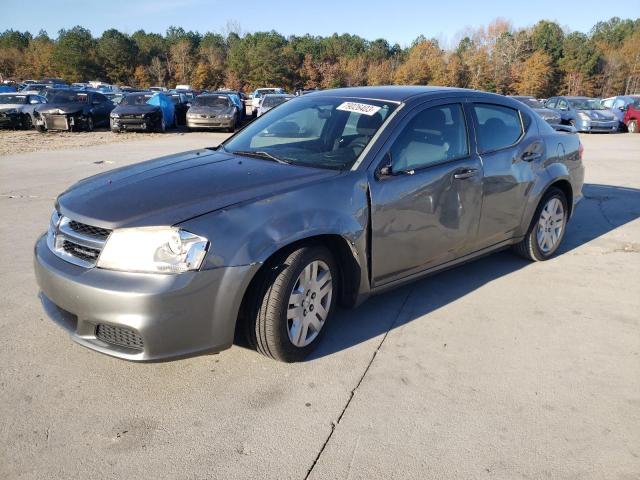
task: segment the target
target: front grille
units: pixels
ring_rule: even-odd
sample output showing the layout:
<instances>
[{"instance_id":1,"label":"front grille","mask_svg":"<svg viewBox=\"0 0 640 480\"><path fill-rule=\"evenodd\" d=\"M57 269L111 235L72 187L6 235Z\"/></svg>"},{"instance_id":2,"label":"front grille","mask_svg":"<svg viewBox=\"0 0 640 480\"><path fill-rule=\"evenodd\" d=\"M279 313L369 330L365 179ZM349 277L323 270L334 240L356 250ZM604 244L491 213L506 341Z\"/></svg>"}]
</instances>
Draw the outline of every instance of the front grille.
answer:
<instances>
[{"instance_id":1,"label":"front grille","mask_svg":"<svg viewBox=\"0 0 640 480\"><path fill-rule=\"evenodd\" d=\"M144 344L141 336L133 330L125 327L121 327L104 324L97 324L95 337L107 343L141 351L144 349Z\"/></svg>"},{"instance_id":2,"label":"front grille","mask_svg":"<svg viewBox=\"0 0 640 480\"><path fill-rule=\"evenodd\" d=\"M62 245L62 249L67 253L86 262L91 263L95 263L97 260L100 253L100 250L92 248L77 244L67 240L63 240Z\"/></svg>"},{"instance_id":3,"label":"front grille","mask_svg":"<svg viewBox=\"0 0 640 480\"><path fill-rule=\"evenodd\" d=\"M99 256L111 232L110 230L78 222L65 217L60 217L59 221L51 225L47 238L48 245L54 254L69 262L87 268L95 267Z\"/></svg>"},{"instance_id":4,"label":"front grille","mask_svg":"<svg viewBox=\"0 0 640 480\"><path fill-rule=\"evenodd\" d=\"M81 223L73 220L69 222L69 226L72 230L81 234L87 235L104 240L109 236L110 230Z\"/></svg>"}]
</instances>

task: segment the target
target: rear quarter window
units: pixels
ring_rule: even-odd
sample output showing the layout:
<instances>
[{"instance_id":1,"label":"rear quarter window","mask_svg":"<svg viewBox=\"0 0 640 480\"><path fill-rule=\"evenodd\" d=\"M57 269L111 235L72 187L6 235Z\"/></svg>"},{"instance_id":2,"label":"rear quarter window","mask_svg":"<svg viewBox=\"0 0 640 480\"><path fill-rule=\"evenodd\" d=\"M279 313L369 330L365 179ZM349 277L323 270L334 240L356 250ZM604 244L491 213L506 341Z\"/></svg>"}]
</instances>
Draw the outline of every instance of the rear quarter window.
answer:
<instances>
[{"instance_id":1,"label":"rear quarter window","mask_svg":"<svg viewBox=\"0 0 640 480\"><path fill-rule=\"evenodd\" d=\"M474 110L477 122L477 137L478 147L480 152L487 152L497 150L516 144L523 134L523 127L519 110L495 104L474 104Z\"/></svg>"}]
</instances>

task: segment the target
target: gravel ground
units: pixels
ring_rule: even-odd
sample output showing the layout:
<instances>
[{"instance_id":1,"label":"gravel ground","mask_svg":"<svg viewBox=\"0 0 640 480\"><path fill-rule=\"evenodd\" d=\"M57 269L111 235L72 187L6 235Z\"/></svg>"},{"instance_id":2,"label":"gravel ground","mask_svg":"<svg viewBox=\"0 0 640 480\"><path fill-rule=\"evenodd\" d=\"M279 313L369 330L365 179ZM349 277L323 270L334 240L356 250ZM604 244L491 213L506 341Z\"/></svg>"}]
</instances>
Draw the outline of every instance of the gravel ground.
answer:
<instances>
[{"instance_id":1,"label":"gravel ground","mask_svg":"<svg viewBox=\"0 0 640 480\"><path fill-rule=\"evenodd\" d=\"M130 132L115 134L108 130L97 130L93 132L52 132L40 133L33 130L0 130L0 156L4 155L34 152L46 150L72 149L107 144L146 139L147 140L160 137L182 136L189 133L180 130L176 130L165 133L140 133Z\"/></svg>"},{"instance_id":2,"label":"gravel ground","mask_svg":"<svg viewBox=\"0 0 640 480\"><path fill-rule=\"evenodd\" d=\"M42 311L32 269L32 245L46 227L55 196L79 178L157 156L217 144L225 134L198 133L182 135L140 136L140 141L0 156L0 412L0 480L165 478L180 479L485 479L516 480L523 479L640 480L640 134L582 136L586 169L585 198L577 209L557 256L548 262L530 263L507 252L498 253L370 299L356 310L337 311L318 350L309 361L297 364L276 363L238 345L220 354L152 364L129 363L90 351L72 342Z\"/></svg>"}]
</instances>

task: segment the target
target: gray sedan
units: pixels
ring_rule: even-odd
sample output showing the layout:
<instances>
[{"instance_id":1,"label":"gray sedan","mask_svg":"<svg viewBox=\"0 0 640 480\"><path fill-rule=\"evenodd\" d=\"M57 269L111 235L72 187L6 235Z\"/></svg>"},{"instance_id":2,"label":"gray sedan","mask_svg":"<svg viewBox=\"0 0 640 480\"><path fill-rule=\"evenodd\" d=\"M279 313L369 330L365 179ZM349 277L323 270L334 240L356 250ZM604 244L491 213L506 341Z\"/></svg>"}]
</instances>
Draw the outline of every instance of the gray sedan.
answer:
<instances>
[{"instance_id":1,"label":"gray sedan","mask_svg":"<svg viewBox=\"0 0 640 480\"><path fill-rule=\"evenodd\" d=\"M372 295L508 246L530 261L543 261L556 254L581 193L583 180L582 149L577 134L557 132L525 105L503 96L466 90L431 87L369 87L322 91L293 99L252 123L218 147L187 152L107 172L78 182L57 198L48 231L35 245L35 270L45 310L83 346L124 359L146 361L221 350L232 346L236 332L244 332L250 344L263 354L282 361L301 361L320 342L337 304L353 308Z\"/></svg>"}]
</instances>

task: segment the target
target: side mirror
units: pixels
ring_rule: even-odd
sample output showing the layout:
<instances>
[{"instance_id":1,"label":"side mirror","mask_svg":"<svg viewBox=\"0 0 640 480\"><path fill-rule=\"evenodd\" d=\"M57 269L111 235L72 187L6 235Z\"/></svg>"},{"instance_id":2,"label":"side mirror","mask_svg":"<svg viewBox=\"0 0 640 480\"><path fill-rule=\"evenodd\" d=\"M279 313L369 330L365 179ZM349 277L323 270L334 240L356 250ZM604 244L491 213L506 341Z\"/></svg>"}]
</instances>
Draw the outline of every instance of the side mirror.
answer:
<instances>
[{"instance_id":1,"label":"side mirror","mask_svg":"<svg viewBox=\"0 0 640 480\"><path fill-rule=\"evenodd\" d=\"M393 175L391 156L390 152L387 152L384 156L383 162L381 163L380 167L376 170L375 175L376 180L380 180L384 178L389 177Z\"/></svg>"},{"instance_id":2,"label":"side mirror","mask_svg":"<svg viewBox=\"0 0 640 480\"><path fill-rule=\"evenodd\" d=\"M627 108L627 106L625 105L618 107L620 111L625 111Z\"/></svg>"}]
</instances>

